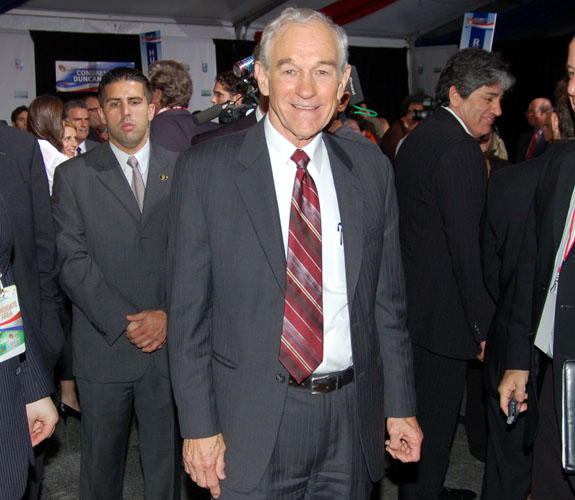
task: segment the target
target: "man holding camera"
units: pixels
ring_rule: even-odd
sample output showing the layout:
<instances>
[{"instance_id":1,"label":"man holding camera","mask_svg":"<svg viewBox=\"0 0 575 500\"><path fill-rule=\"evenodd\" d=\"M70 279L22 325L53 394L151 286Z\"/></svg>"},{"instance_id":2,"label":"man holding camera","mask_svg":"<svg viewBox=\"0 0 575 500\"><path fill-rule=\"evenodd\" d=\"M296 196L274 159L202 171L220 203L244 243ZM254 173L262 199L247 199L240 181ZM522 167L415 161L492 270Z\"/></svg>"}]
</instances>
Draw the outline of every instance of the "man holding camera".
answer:
<instances>
[{"instance_id":1,"label":"man holding camera","mask_svg":"<svg viewBox=\"0 0 575 500\"><path fill-rule=\"evenodd\" d=\"M413 346L418 413L425 439L422 446L422 460L399 487L400 499L475 498L474 492L442 488L449 461L450 452L464 386L467 361L477 358L482 361L486 335L493 311L493 304L482 280L479 240L480 225L487 177L486 165L476 138L489 132L497 116L501 115L500 100L514 81L506 65L494 54L478 49L465 49L458 52L447 62L436 87L437 109L407 137L396 158L396 179L400 216L400 236L406 279L409 329Z\"/></svg>"}]
</instances>

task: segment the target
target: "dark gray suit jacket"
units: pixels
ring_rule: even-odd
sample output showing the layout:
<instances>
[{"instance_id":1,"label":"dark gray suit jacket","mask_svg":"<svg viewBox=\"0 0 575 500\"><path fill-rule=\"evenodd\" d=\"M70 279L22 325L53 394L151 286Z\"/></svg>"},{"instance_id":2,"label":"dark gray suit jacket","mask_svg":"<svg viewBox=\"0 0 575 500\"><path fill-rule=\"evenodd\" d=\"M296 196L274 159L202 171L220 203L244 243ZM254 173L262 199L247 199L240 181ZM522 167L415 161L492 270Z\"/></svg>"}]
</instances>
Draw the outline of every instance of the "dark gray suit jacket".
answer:
<instances>
[{"instance_id":1,"label":"dark gray suit jacket","mask_svg":"<svg viewBox=\"0 0 575 500\"><path fill-rule=\"evenodd\" d=\"M126 382L139 379L153 359L164 373L168 373L166 348L152 353L145 353L129 342L124 332L129 323L125 316L149 309L165 309L166 264L168 201L173 168L177 155L152 144L143 211L141 215L134 196L108 142L59 166L56 170L52 200L59 260L61 267L61 285L73 303L73 329L74 375L95 382Z\"/></svg>"},{"instance_id":2,"label":"dark gray suit jacket","mask_svg":"<svg viewBox=\"0 0 575 500\"><path fill-rule=\"evenodd\" d=\"M2 475L0 486L0 498L20 498L24 493L30 463L34 458L25 411L25 405L49 395L53 390L52 380L41 358L56 359L63 342L63 334L58 318L54 236L50 215L48 185L41 154L35 137L8 126L0 126L0 229L2 239L12 231L14 241L12 256L3 255L3 261L10 260L10 266L2 265L2 284L6 286L16 283L23 316L26 344L26 353L0 364L0 468Z\"/></svg>"},{"instance_id":3,"label":"dark gray suit jacket","mask_svg":"<svg viewBox=\"0 0 575 500\"><path fill-rule=\"evenodd\" d=\"M262 122L243 131L193 147L181 157L175 172L170 213L169 280L169 324L168 339L172 379L183 438L207 437L222 432L226 445L226 482L231 489L247 492L254 488L262 476L273 451L286 399L288 373L278 360L284 310L286 261L269 155ZM357 401L357 417L364 455L373 481L383 474L385 415L401 417L415 415L411 349L405 323L405 297L399 241L397 209L391 165L380 152L357 142L324 135L333 174L344 232L346 273Z\"/></svg>"}]
</instances>

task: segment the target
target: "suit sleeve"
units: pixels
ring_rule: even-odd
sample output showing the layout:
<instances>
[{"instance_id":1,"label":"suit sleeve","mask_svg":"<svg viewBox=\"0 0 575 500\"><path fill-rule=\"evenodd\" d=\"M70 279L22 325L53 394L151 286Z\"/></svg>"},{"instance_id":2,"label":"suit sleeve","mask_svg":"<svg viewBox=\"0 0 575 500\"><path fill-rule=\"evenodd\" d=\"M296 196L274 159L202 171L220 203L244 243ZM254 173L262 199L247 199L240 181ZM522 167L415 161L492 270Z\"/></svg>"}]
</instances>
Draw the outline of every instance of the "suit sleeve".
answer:
<instances>
[{"instance_id":1,"label":"suit sleeve","mask_svg":"<svg viewBox=\"0 0 575 500\"><path fill-rule=\"evenodd\" d=\"M80 308L95 328L103 335L110 346L123 334L129 323L125 315L136 313L139 309L117 290L108 284L102 272L90 254L86 240L83 220L67 173L72 170L59 167L56 171L52 201L52 205L60 267L60 284L74 304Z\"/></svg>"},{"instance_id":2,"label":"suit sleeve","mask_svg":"<svg viewBox=\"0 0 575 500\"><path fill-rule=\"evenodd\" d=\"M399 237L399 219L397 201L391 165L386 157L387 174L385 198L383 248L376 296L375 311L376 325L380 340L380 353L383 361L385 385L385 409L386 417L408 417L416 414L415 390L411 342L406 325L406 295Z\"/></svg>"},{"instance_id":3,"label":"suit sleeve","mask_svg":"<svg viewBox=\"0 0 575 500\"><path fill-rule=\"evenodd\" d=\"M453 145L449 150L444 152L435 174L437 183L438 205L442 219L444 232L451 261L454 276L467 321L476 343L485 341L494 305L484 285L481 266L480 243L479 231L481 218L484 206L484 187L487 173L485 163L477 145L467 140Z\"/></svg>"},{"instance_id":4,"label":"suit sleeve","mask_svg":"<svg viewBox=\"0 0 575 500\"><path fill-rule=\"evenodd\" d=\"M211 362L212 296L211 257L208 231L200 195L200 188L193 179L191 153L179 158L175 170L170 205L168 259L168 349L173 390L178 412L182 438L198 438L211 436L221 433L213 385Z\"/></svg>"},{"instance_id":5,"label":"suit sleeve","mask_svg":"<svg viewBox=\"0 0 575 500\"><path fill-rule=\"evenodd\" d=\"M64 341L64 334L60 320L59 312L62 305L62 300L59 294L58 285L57 257L54 226L51 214L51 209L48 185L41 154L36 140L34 146L30 167L30 187L32 194L33 223L36 255L39 275L41 303L41 331L37 334L50 339L47 343L53 346L60 346Z\"/></svg>"},{"instance_id":6,"label":"suit sleeve","mask_svg":"<svg viewBox=\"0 0 575 500\"><path fill-rule=\"evenodd\" d=\"M493 215L497 213L495 206L496 198L493 187L493 183L495 179L491 179L488 190L486 207L481 226L481 251L483 275L485 284L491 296L496 303L498 300L500 291L499 287L500 277L499 278L502 263L497 250L498 246L497 235L493 225Z\"/></svg>"}]
</instances>

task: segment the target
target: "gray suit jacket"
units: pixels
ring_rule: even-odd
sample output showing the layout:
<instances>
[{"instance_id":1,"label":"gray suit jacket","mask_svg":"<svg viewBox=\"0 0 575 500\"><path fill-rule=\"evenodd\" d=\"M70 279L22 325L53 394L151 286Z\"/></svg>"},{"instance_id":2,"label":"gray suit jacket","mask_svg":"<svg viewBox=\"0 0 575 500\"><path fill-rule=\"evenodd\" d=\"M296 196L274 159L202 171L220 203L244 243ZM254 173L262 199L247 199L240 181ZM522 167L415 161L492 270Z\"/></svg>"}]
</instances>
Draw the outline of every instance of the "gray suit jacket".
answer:
<instances>
[{"instance_id":1,"label":"gray suit jacket","mask_svg":"<svg viewBox=\"0 0 575 500\"><path fill-rule=\"evenodd\" d=\"M96 382L124 382L136 380L144 373L153 358L163 373L168 373L166 348L150 354L144 353L129 342L124 332L129 323L125 316L148 309L165 309L165 274L167 239L168 200L173 168L177 155L152 144L143 211L141 215L134 196L108 142L59 166L55 174L52 201L61 274L61 285L73 303L73 327L74 375Z\"/></svg>"},{"instance_id":2,"label":"gray suit jacket","mask_svg":"<svg viewBox=\"0 0 575 500\"><path fill-rule=\"evenodd\" d=\"M262 122L239 133L201 144L183 154L175 171L170 214L168 338L172 379L183 438L207 437L222 432L226 445L226 483L235 490L247 492L256 487L273 452L286 397L288 373L278 360L285 296L286 262L271 166ZM357 414L363 450L372 478L376 481L383 473L385 416L409 416L415 414L411 350L405 323L405 296L398 233L397 207L391 166L380 152L355 142L325 135L344 231L345 258L357 401Z\"/></svg>"}]
</instances>

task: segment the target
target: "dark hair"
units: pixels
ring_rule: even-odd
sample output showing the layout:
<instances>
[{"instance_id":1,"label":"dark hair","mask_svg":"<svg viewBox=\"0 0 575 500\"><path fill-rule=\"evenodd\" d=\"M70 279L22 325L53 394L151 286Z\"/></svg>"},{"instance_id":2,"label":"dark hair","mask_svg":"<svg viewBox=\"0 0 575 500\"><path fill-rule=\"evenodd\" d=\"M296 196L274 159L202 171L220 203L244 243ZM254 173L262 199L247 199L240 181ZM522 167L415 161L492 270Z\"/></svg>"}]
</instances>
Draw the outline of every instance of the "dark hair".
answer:
<instances>
[{"instance_id":1,"label":"dark hair","mask_svg":"<svg viewBox=\"0 0 575 500\"><path fill-rule=\"evenodd\" d=\"M98 98L101 106L104 107L104 103L105 87L113 83L121 81L133 81L141 83L143 86L144 94L148 103L151 103L151 93L149 81L146 77L140 70L131 67L121 66L112 69L103 75L99 84L98 93Z\"/></svg>"},{"instance_id":2,"label":"dark hair","mask_svg":"<svg viewBox=\"0 0 575 500\"><path fill-rule=\"evenodd\" d=\"M575 136L575 129L574 114L571 105L571 101L567 91L568 87L568 80L565 78L559 81L555 89L554 101L555 103L555 111L557 115L559 124L559 132L562 139L573 139Z\"/></svg>"},{"instance_id":3,"label":"dark hair","mask_svg":"<svg viewBox=\"0 0 575 500\"><path fill-rule=\"evenodd\" d=\"M23 105L21 106L19 106L12 111L11 116L11 122L14 123L16 122L18 115L25 111L27 112L29 111L27 106Z\"/></svg>"},{"instance_id":4,"label":"dark hair","mask_svg":"<svg viewBox=\"0 0 575 500\"><path fill-rule=\"evenodd\" d=\"M64 130L63 122L64 118L64 106L61 100L57 97L48 94L44 94L34 99L30 105L27 125L30 132L40 139L48 140L58 151L62 151L62 144L61 140L63 136Z\"/></svg>"},{"instance_id":5,"label":"dark hair","mask_svg":"<svg viewBox=\"0 0 575 500\"><path fill-rule=\"evenodd\" d=\"M70 119L70 110L73 109L79 108L83 109L87 109L87 105L85 103L83 99L74 99L67 101L64 105L65 115L66 119Z\"/></svg>"},{"instance_id":6,"label":"dark hair","mask_svg":"<svg viewBox=\"0 0 575 500\"><path fill-rule=\"evenodd\" d=\"M514 84L515 80L509 70L508 64L504 62L498 54L475 48L467 48L457 52L449 59L440 75L436 88L436 99L440 105L449 105L449 91L451 86L455 86L462 98L467 99L474 91L483 86L500 85L502 90L506 91Z\"/></svg>"},{"instance_id":7,"label":"dark hair","mask_svg":"<svg viewBox=\"0 0 575 500\"><path fill-rule=\"evenodd\" d=\"M423 103L424 99L428 97L429 96L423 95L414 95L412 96L408 96L403 99L400 110L400 116L402 117L406 115L408 111L409 107L410 104L415 103Z\"/></svg>"},{"instance_id":8,"label":"dark hair","mask_svg":"<svg viewBox=\"0 0 575 500\"><path fill-rule=\"evenodd\" d=\"M149 79L151 91L159 90L162 92L161 107L169 107L178 106L187 107L191 98L193 90L192 80L189 73L181 62L173 60L154 61L149 67Z\"/></svg>"},{"instance_id":9,"label":"dark hair","mask_svg":"<svg viewBox=\"0 0 575 500\"><path fill-rule=\"evenodd\" d=\"M233 95L238 94L245 95L247 91L247 84L240 78L236 77L233 71L225 71L227 72L218 73L216 77L216 83L220 83L224 88L228 92L229 92Z\"/></svg>"}]
</instances>

